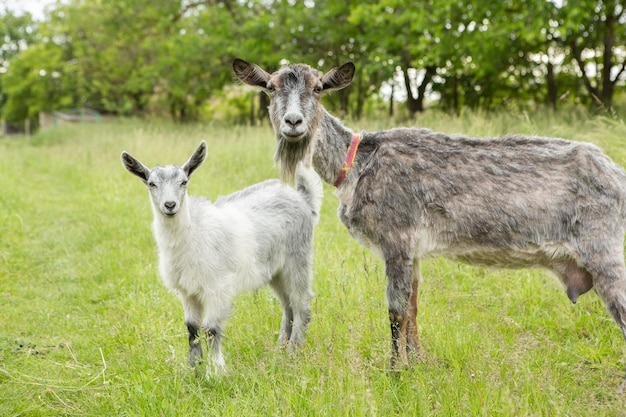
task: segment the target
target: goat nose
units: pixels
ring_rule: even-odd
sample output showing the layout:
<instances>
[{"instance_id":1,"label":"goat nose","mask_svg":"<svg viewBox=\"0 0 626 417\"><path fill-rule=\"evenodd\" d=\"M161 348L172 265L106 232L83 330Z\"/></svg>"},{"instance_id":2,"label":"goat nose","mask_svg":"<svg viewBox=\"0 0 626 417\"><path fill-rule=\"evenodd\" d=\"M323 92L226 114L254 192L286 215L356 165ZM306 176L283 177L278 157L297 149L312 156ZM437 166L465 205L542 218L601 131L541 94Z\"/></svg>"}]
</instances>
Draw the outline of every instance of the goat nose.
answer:
<instances>
[{"instance_id":1,"label":"goat nose","mask_svg":"<svg viewBox=\"0 0 626 417\"><path fill-rule=\"evenodd\" d=\"M165 208L169 210L173 210L176 206L176 202L174 201L168 201L164 203Z\"/></svg>"},{"instance_id":2,"label":"goat nose","mask_svg":"<svg viewBox=\"0 0 626 417\"><path fill-rule=\"evenodd\" d=\"M284 120L290 127L294 128L303 123L303 118L301 114L299 113L289 113L284 116Z\"/></svg>"}]
</instances>

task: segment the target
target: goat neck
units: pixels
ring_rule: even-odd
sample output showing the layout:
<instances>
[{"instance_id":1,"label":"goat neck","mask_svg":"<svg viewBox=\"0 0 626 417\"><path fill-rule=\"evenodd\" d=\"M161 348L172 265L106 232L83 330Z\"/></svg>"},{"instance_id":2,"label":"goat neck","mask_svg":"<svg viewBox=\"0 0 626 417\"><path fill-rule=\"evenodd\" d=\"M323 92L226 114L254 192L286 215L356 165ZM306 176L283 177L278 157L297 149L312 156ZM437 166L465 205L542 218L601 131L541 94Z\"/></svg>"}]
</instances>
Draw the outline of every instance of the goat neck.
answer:
<instances>
[{"instance_id":1,"label":"goat neck","mask_svg":"<svg viewBox=\"0 0 626 417\"><path fill-rule=\"evenodd\" d=\"M353 131L343 125L340 120L324 110L323 115L316 133L316 137L313 146L312 162L315 170L326 183L333 185L341 168L349 146L352 139Z\"/></svg>"},{"instance_id":2,"label":"goat neck","mask_svg":"<svg viewBox=\"0 0 626 417\"><path fill-rule=\"evenodd\" d=\"M162 213L159 208L152 204L154 218L153 225L158 246L163 247L165 245L170 247L175 246L183 242L183 237L187 236L186 232L192 228L191 216L188 201L189 197L185 194L181 202L179 211L174 216L168 216ZM182 239L176 239L176 236L180 236Z\"/></svg>"}]
</instances>

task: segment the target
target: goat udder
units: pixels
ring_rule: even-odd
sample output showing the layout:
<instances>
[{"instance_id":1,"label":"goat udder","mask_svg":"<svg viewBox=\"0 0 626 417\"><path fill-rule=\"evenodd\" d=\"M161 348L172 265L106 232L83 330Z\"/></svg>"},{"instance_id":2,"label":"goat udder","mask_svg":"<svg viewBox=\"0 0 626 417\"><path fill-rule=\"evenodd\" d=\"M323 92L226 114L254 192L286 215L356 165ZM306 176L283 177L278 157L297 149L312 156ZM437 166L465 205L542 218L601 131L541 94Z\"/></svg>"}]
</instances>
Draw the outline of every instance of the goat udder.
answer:
<instances>
[{"instance_id":1,"label":"goat udder","mask_svg":"<svg viewBox=\"0 0 626 417\"><path fill-rule=\"evenodd\" d=\"M578 297L587 292L593 288L593 283L591 275L586 270L579 268L569 268L567 275L563 275L563 281L566 287L566 291L569 298L573 304L576 304Z\"/></svg>"}]
</instances>

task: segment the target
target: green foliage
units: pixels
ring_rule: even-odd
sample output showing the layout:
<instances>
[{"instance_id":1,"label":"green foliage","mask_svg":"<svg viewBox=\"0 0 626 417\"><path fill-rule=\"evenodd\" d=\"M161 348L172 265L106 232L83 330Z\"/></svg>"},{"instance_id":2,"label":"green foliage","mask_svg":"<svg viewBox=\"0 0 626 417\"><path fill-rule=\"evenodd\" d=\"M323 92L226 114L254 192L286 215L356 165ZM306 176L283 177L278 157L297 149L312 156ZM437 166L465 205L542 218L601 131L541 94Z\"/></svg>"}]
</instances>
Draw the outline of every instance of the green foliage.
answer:
<instances>
[{"instance_id":1,"label":"green foliage","mask_svg":"<svg viewBox=\"0 0 626 417\"><path fill-rule=\"evenodd\" d=\"M14 58L11 62L10 71L3 76L3 89L8 98L3 108L3 114L8 122L20 122L25 119L37 119L39 112L70 108L77 105L78 99L75 94L77 86L75 69L70 66L66 65L64 50L53 43L39 43L29 48ZM45 61L45 66L41 64Z\"/></svg>"},{"instance_id":2,"label":"green foliage","mask_svg":"<svg viewBox=\"0 0 626 417\"><path fill-rule=\"evenodd\" d=\"M624 374L624 339L599 299L592 291L572 306L558 283L540 271L506 271L472 267L439 259L424 261L418 322L426 357L412 368L399 373L386 372L391 349L385 298L386 279L381 261L356 244L336 217L337 200L328 186L316 234L312 320L304 347L293 356L276 347L281 308L267 289L239 297L226 328L224 350L230 370L226 376L208 379L186 367L187 340L179 300L165 290L157 275L157 258L150 227L152 215L145 186L123 169L118 158L124 148L150 165L184 161L201 140L208 140L209 156L190 184L190 193L215 198L279 174L271 163L275 141L269 127L187 125L123 120L95 125L75 125L40 131L28 141L22 137L0 140L0 164L3 168L3 189L0 198L0 415L58 416L67 415L181 416L186 415L250 416L284 415L313 416L443 416L466 415L507 416L623 415L626 399L616 389ZM450 133L492 136L508 133L541 134L595 142L617 162L626 166L625 124L610 118L592 118L584 113L506 113L494 115L463 111L457 117L431 111L420 116L420 124ZM374 130L390 126L378 118L362 121L353 127Z\"/></svg>"},{"instance_id":3,"label":"green foliage","mask_svg":"<svg viewBox=\"0 0 626 417\"><path fill-rule=\"evenodd\" d=\"M29 45L34 41L36 30L36 26L30 14L16 15L6 8L0 18L0 37L3 41L3 45L0 49L0 110L5 105L7 98L7 93L3 85L8 83L4 82L2 75L7 72L9 60L17 56ZM24 120L23 116L19 121Z\"/></svg>"},{"instance_id":4,"label":"green foliage","mask_svg":"<svg viewBox=\"0 0 626 417\"><path fill-rule=\"evenodd\" d=\"M3 116L13 122L36 115L41 109L88 106L104 113L139 116L165 116L182 123L204 118L204 108L233 81L231 61L239 56L273 71L286 62L305 62L325 70L349 60L356 63L357 73L352 86L329 97L327 104L331 110L359 119L367 110L368 100L377 95L389 102L390 86L411 117L427 108L428 98L444 110L459 113L465 106L474 109L532 109L546 104L555 109L564 103L600 105L611 112L624 84L626 31L624 6L617 0L555 2L544 0L501 1L471 0L386 0L348 1L326 0L178 1L158 2L147 0L68 0L51 5L44 21L36 24L29 16L16 16L7 9L0 19L0 35L4 35L5 47L1 49L0 83L4 86L0 98ZM248 118L248 110L238 117L244 120L264 119L266 103L260 102L256 117ZM35 76L42 71L58 76L44 80Z\"/></svg>"},{"instance_id":5,"label":"green foliage","mask_svg":"<svg viewBox=\"0 0 626 417\"><path fill-rule=\"evenodd\" d=\"M608 108L612 107L614 93L626 70L626 58L622 52L623 47L626 43L626 16L625 5L619 0L586 0L582 1L566 1L564 5L559 11L558 20L560 28L559 38L562 45L569 48L569 59L574 62L582 83L595 104ZM593 9L593 13L588 12Z\"/></svg>"}]
</instances>

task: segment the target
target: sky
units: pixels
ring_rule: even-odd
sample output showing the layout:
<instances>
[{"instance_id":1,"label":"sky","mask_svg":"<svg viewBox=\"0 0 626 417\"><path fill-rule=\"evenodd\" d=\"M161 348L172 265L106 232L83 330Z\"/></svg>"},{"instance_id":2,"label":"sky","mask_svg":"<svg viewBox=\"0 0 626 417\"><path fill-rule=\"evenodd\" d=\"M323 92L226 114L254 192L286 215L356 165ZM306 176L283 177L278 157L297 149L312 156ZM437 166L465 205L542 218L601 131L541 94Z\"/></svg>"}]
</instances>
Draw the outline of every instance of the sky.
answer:
<instances>
[{"instance_id":1,"label":"sky","mask_svg":"<svg viewBox=\"0 0 626 417\"><path fill-rule=\"evenodd\" d=\"M31 13L35 19L40 21L44 19L44 9L46 5L51 4L55 2L54 0L0 0L0 9L4 9L6 7L13 11L26 11Z\"/></svg>"}]
</instances>

